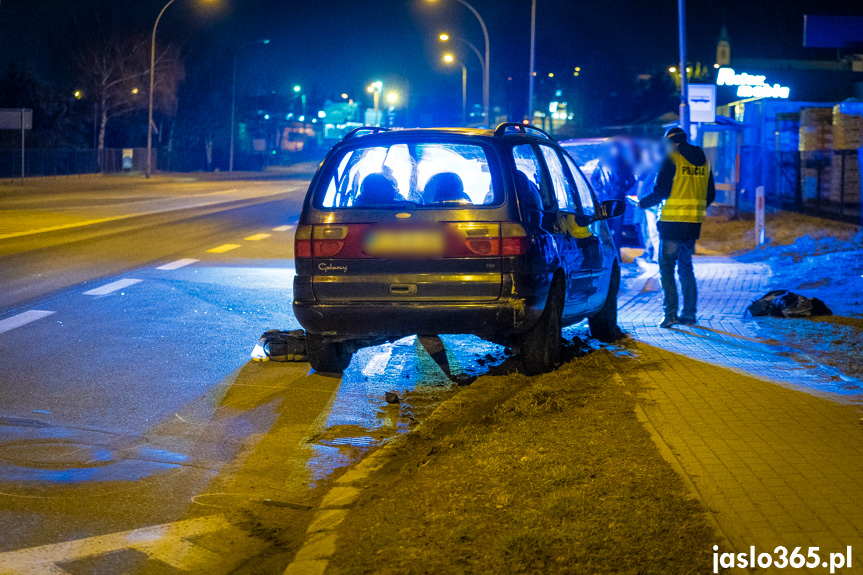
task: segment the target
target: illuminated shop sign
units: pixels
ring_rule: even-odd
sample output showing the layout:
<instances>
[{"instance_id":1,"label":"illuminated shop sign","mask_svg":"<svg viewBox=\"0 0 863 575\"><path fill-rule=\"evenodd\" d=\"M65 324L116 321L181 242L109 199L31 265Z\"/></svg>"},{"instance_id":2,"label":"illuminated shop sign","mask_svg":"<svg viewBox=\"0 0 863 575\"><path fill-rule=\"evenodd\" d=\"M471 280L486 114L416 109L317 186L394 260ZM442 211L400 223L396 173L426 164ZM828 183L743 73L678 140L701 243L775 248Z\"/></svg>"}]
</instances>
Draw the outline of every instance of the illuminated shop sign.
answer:
<instances>
[{"instance_id":1,"label":"illuminated shop sign","mask_svg":"<svg viewBox=\"0 0 863 575\"><path fill-rule=\"evenodd\" d=\"M723 67L718 70L717 79L716 81L717 85L737 86L737 96L744 98L756 97L757 98L788 98L790 93L790 88L776 84L771 85L766 82L766 76L760 75L751 75L746 73L738 74L731 68Z\"/></svg>"}]
</instances>

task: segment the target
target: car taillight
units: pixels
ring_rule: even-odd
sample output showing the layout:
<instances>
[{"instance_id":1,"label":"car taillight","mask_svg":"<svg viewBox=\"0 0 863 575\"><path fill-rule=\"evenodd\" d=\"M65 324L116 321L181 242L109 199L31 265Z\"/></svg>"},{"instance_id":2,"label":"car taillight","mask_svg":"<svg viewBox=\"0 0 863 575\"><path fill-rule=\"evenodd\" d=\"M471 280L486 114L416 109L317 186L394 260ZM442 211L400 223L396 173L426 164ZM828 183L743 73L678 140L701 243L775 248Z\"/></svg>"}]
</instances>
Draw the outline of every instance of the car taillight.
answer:
<instances>
[{"instance_id":1,"label":"car taillight","mask_svg":"<svg viewBox=\"0 0 863 575\"><path fill-rule=\"evenodd\" d=\"M501 256L509 256L520 255L527 252L529 243L526 231L522 225L516 223L504 222L501 226Z\"/></svg>"},{"instance_id":2,"label":"car taillight","mask_svg":"<svg viewBox=\"0 0 863 575\"><path fill-rule=\"evenodd\" d=\"M295 258L310 258L312 255L312 244L311 240L312 236L312 226L306 225L301 225L297 227L295 237L295 247L294 252Z\"/></svg>"},{"instance_id":3,"label":"car taillight","mask_svg":"<svg viewBox=\"0 0 863 575\"><path fill-rule=\"evenodd\" d=\"M496 223L457 223L455 226L458 231L464 238L464 246L473 254L481 256L496 256L500 255L500 226Z\"/></svg>"},{"instance_id":4,"label":"car taillight","mask_svg":"<svg viewBox=\"0 0 863 575\"><path fill-rule=\"evenodd\" d=\"M312 236L312 252L315 257L322 257L326 258L335 256L341 251L344 246L344 241L348 234L348 226L339 226L329 225L327 226L314 226Z\"/></svg>"}]
</instances>

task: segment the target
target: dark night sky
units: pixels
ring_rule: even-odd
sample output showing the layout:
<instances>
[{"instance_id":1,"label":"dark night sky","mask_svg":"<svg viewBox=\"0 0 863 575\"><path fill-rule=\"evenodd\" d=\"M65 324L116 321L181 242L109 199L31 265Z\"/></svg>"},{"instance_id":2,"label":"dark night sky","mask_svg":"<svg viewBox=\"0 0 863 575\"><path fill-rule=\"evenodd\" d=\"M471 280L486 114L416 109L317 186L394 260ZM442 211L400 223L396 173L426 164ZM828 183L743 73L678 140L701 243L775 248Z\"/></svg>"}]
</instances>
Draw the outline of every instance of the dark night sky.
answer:
<instances>
[{"instance_id":1,"label":"dark night sky","mask_svg":"<svg viewBox=\"0 0 863 575\"><path fill-rule=\"evenodd\" d=\"M167 11L160 30L160 38L183 43L190 75L196 66L221 66L229 76L233 51L240 42L266 37L272 39L270 46L249 48L242 56L241 78L248 88L285 90L296 82L317 90L320 96L335 95L345 92L365 98L363 89L371 80L380 79L412 99L448 97L459 88L460 74L437 63L444 50L435 39L439 30L462 34L481 47L482 34L472 14L452 0L314 0L301 2L281 0L215 0L217 6L201 6L201 0L179 0ZM677 61L676 1L603 0L595 2L538 0L537 70L542 77L551 71L570 80L574 65L584 69L579 79L589 91L611 90L622 78L628 82L635 73L661 70ZM716 38L724 21L732 37L732 57L825 57L824 52L801 48L803 14L863 14L863 2L848 1L758 0L727 2L688 0L690 60L713 63ZM63 47L74 41L69 24L69 10L95 0L1 0L0 5L0 67L11 61L28 61L42 76L71 83ZM487 21L491 38L493 103L503 104L508 76L513 76L512 91L521 98L527 84L530 0L471 0ZM140 0L128 3L129 19L148 29L163 4L162 0ZM474 56L466 53L473 101L479 101L479 73Z\"/></svg>"}]
</instances>

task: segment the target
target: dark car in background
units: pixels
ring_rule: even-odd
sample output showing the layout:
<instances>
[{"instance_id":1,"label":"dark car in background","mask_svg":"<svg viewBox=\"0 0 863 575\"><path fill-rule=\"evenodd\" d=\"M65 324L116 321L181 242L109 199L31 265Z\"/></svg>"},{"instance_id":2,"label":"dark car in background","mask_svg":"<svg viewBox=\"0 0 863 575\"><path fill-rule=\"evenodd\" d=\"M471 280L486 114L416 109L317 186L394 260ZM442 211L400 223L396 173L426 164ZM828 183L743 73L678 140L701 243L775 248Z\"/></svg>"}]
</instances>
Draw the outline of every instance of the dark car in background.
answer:
<instances>
[{"instance_id":1,"label":"dark car in background","mask_svg":"<svg viewBox=\"0 0 863 575\"><path fill-rule=\"evenodd\" d=\"M588 319L592 336L605 341L617 338L617 296L620 280L618 256L605 220L623 213L622 201L599 203L579 167L548 134L531 126L507 123L495 129L398 129L362 128L353 131L331 149L311 182L298 224L295 243L294 313L306 331L307 354L315 371L342 372L357 349L410 335L470 334L514 348L521 354L525 372L531 375L553 369L560 361L562 327Z\"/></svg>"}]
</instances>

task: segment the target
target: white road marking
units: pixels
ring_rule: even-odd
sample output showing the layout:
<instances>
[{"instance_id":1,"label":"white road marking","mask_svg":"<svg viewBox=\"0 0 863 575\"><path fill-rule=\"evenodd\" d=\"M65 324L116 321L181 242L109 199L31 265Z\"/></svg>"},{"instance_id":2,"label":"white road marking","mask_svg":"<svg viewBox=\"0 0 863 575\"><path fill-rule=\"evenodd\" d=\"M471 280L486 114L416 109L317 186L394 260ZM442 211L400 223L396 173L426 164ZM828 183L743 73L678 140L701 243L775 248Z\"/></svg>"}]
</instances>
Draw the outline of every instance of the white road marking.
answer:
<instances>
[{"instance_id":1,"label":"white road marking","mask_svg":"<svg viewBox=\"0 0 863 575\"><path fill-rule=\"evenodd\" d=\"M160 270L165 270L163 271L175 270L200 261L197 259L185 258L160 266L155 269Z\"/></svg>"},{"instance_id":2,"label":"white road marking","mask_svg":"<svg viewBox=\"0 0 863 575\"><path fill-rule=\"evenodd\" d=\"M282 225L271 229L273 230L271 231L280 232L285 232L291 230L295 226L291 225Z\"/></svg>"},{"instance_id":3,"label":"white road marking","mask_svg":"<svg viewBox=\"0 0 863 575\"><path fill-rule=\"evenodd\" d=\"M124 549L135 549L146 554L151 558L167 563L173 567L184 570L205 569L217 564L215 554L189 542L185 538L228 529L232 525L221 515L213 515L127 531L0 553L0 572L4 575L69 575L56 564L69 562Z\"/></svg>"},{"instance_id":4,"label":"white road marking","mask_svg":"<svg viewBox=\"0 0 863 575\"><path fill-rule=\"evenodd\" d=\"M30 310L0 321L0 334L56 313L53 311Z\"/></svg>"},{"instance_id":5,"label":"white road marking","mask_svg":"<svg viewBox=\"0 0 863 575\"><path fill-rule=\"evenodd\" d=\"M251 241L259 241L270 237L271 235L272 234L264 233L258 233L244 238L244 240Z\"/></svg>"},{"instance_id":6,"label":"white road marking","mask_svg":"<svg viewBox=\"0 0 863 575\"><path fill-rule=\"evenodd\" d=\"M362 374L366 376L382 375L386 369L387 366L392 355L393 347L393 343L383 345L382 351L376 354L366 365L362 370Z\"/></svg>"},{"instance_id":7,"label":"white road marking","mask_svg":"<svg viewBox=\"0 0 863 575\"><path fill-rule=\"evenodd\" d=\"M235 244L224 244L206 251L212 253L224 253L231 250L241 247L241 245Z\"/></svg>"},{"instance_id":8,"label":"white road marking","mask_svg":"<svg viewBox=\"0 0 863 575\"><path fill-rule=\"evenodd\" d=\"M143 280L137 279L127 278L110 283L98 288L84 292L84 295L91 295L95 296L106 295L141 282Z\"/></svg>"}]
</instances>

